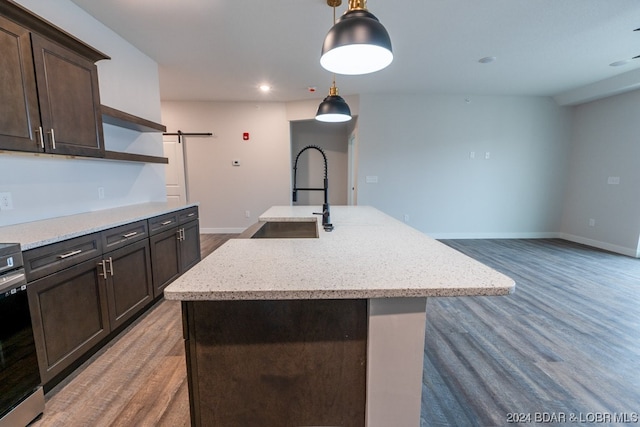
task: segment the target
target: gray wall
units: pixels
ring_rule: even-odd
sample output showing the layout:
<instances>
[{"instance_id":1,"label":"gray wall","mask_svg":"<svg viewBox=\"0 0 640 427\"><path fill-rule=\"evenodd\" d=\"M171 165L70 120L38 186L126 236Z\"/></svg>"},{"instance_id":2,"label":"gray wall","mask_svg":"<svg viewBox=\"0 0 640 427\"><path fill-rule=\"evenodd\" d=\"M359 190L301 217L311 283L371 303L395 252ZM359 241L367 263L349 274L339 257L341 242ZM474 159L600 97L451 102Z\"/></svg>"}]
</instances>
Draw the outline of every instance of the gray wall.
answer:
<instances>
[{"instance_id":1,"label":"gray wall","mask_svg":"<svg viewBox=\"0 0 640 427\"><path fill-rule=\"evenodd\" d=\"M374 206L397 218L434 237L444 238L495 237L542 237L554 235L560 228L571 136L571 108L559 107L551 98L535 97L464 96L360 95L358 204ZM367 177L377 177L378 183L367 183Z\"/></svg>"},{"instance_id":2,"label":"gray wall","mask_svg":"<svg viewBox=\"0 0 640 427\"><path fill-rule=\"evenodd\" d=\"M570 176L565 201L562 229L564 238L638 257L638 242L640 231L640 156L638 108L640 104L640 90L576 106L570 163ZM619 178L619 184L609 184L609 177Z\"/></svg>"},{"instance_id":3,"label":"gray wall","mask_svg":"<svg viewBox=\"0 0 640 427\"><path fill-rule=\"evenodd\" d=\"M200 202L200 226L203 233L229 233L240 232L256 221L258 216L273 205L289 205L291 200L290 183L290 137L285 105L277 102L162 102L163 121L169 132L210 132L216 135L209 137L185 137L186 165L189 190L189 202ZM250 135L249 141L243 141L242 136L245 131ZM233 166L232 161L240 160L240 166Z\"/></svg>"}]
</instances>

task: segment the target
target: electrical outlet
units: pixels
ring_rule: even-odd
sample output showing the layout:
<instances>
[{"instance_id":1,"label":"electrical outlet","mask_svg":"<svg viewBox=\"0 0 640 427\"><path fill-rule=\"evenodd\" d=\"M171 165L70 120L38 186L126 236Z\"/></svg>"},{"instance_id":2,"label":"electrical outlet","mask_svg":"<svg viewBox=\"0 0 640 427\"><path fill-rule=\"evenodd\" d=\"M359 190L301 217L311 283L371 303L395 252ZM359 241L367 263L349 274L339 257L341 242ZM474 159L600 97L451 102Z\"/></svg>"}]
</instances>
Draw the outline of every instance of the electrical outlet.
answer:
<instances>
[{"instance_id":1,"label":"electrical outlet","mask_svg":"<svg viewBox=\"0 0 640 427\"><path fill-rule=\"evenodd\" d=\"M10 192L3 192L1 193L0 194L0 210L12 210L13 208L12 196Z\"/></svg>"},{"instance_id":2,"label":"electrical outlet","mask_svg":"<svg viewBox=\"0 0 640 427\"><path fill-rule=\"evenodd\" d=\"M404 214L404 222L409 222L410 218L409 214Z\"/></svg>"},{"instance_id":3,"label":"electrical outlet","mask_svg":"<svg viewBox=\"0 0 640 427\"><path fill-rule=\"evenodd\" d=\"M595 219L591 218L590 218L588 222L590 227L594 227L595 225Z\"/></svg>"},{"instance_id":4,"label":"electrical outlet","mask_svg":"<svg viewBox=\"0 0 640 427\"><path fill-rule=\"evenodd\" d=\"M98 187L98 197L99 199L103 199L105 198L105 194L104 187Z\"/></svg>"},{"instance_id":5,"label":"electrical outlet","mask_svg":"<svg viewBox=\"0 0 640 427\"><path fill-rule=\"evenodd\" d=\"M250 211L248 210L245 211L245 216L246 218L250 218Z\"/></svg>"}]
</instances>

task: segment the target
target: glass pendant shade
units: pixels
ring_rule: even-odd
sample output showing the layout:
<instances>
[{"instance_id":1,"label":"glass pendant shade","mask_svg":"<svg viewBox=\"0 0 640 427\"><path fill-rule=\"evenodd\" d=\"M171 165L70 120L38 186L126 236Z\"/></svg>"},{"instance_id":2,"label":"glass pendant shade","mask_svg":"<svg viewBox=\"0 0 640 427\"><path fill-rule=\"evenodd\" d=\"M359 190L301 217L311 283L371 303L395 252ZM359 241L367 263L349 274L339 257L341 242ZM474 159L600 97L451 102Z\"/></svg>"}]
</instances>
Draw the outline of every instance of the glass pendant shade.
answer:
<instances>
[{"instance_id":1,"label":"glass pendant shade","mask_svg":"<svg viewBox=\"0 0 640 427\"><path fill-rule=\"evenodd\" d=\"M381 70L389 65L393 59L391 41L388 33L378 19L366 9L351 9L341 16L327 34L322 48L321 65L326 69L337 74L352 75L366 74Z\"/></svg>"},{"instance_id":2,"label":"glass pendant shade","mask_svg":"<svg viewBox=\"0 0 640 427\"><path fill-rule=\"evenodd\" d=\"M351 114L349 106L343 98L337 94L337 89L335 85L331 87L329 95L321 103L318 108L315 119L324 122L345 122L351 120Z\"/></svg>"}]
</instances>

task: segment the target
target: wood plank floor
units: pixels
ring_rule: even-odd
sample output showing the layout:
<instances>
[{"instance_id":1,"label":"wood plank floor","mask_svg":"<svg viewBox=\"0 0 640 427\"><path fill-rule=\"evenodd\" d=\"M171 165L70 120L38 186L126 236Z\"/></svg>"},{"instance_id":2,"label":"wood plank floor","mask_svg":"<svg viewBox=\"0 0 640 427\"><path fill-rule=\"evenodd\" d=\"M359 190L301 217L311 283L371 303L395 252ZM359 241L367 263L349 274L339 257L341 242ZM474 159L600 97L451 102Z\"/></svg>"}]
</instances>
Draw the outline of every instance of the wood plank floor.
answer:
<instances>
[{"instance_id":1,"label":"wood plank floor","mask_svg":"<svg viewBox=\"0 0 640 427\"><path fill-rule=\"evenodd\" d=\"M640 260L604 252L559 240L539 240L461 240L444 242L511 276L517 281L516 293L506 297L433 298L427 302L427 330L423 384L423 402L421 426L508 426L507 414L515 412L534 415L541 412L571 414L640 414ZM45 414L34 426L183 426L190 425L179 302L162 301L47 395ZM204 256L232 236L205 235L200 242ZM614 422L600 422L599 425L610 425Z\"/></svg>"},{"instance_id":2,"label":"wood plank floor","mask_svg":"<svg viewBox=\"0 0 640 427\"><path fill-rule=\"evenodd\" d=\"M433 298L428 300L422 419L422 426L507 426L509 413L531 414L533 423L536 413L556 413L570 424L571 413L589 422L589 414L623 414L631 418L640 412L640 260L601 251L560 240L463 240L444 242L516 279L516 293L506 297ZM591 425L612 425L616 419L604 419Z\"/></svg>"}]
</instances>

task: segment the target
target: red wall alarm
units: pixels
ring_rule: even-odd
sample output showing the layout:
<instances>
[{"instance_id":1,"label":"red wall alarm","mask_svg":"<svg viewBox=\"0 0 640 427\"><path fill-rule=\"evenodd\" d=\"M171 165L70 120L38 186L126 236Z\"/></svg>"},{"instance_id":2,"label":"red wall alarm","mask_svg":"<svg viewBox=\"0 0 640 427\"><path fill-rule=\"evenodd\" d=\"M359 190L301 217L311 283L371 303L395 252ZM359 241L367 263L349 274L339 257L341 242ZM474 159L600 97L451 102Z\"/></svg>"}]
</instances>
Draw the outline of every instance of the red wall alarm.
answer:
<instances>
[{"instance_id":1,"label":"red wall alarm","mask_svg":"<svg viewBox=\"0 0 640 427\"><path fill-rule=\"evenodd\" d=\"M244 132L243 135L243 140L247 141L248 139L249 141L249 134L248 132Z\"/></svg>"}]
</instances>

